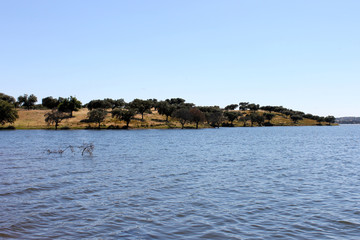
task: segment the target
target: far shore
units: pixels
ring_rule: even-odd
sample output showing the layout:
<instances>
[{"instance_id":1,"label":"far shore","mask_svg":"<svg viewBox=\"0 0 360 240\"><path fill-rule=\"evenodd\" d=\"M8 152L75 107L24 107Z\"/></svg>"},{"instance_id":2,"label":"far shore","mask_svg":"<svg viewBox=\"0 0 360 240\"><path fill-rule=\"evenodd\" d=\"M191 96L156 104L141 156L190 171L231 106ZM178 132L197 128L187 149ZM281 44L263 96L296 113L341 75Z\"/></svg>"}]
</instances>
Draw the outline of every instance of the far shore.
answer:
<instances>
[{"instance_id":1,"label":"far shore","mask_svg":"<svg viewBox=\"0 0 360 240\"><path fill-rule=\"evenodd\" d=\"M142 122L140 114L136 115L131 121L127 129L125 122L112 118L110 112L106 117L105 121L101 124L100 129L117 129L115 130L132 129L181 129L181 125L175 118L169 118L169 122L166 122L166 117L159 114L156 110L152 110L152 113L144 114L144 119ZM1 127L1 129L27 129L25 130L35 129L39 130L54 129L54 125L48 125L45 121L45 114L51 110L31 110L19 109L18 111L19 117L14 124L6 124ZM98 129L97 124L93 123L80 122L87 118L88 109L83 108L78 111L73 113L73 117L62 121L59 125L58 130ZM263 126L317 126L321 125L324 126L329 124L325 122L319 123L312 119L305 118L295 123L286 115L279 113L274 113L275 117L270 122L266 121ZM232 125L226 121L219 127L244 127L244 123L240 121L235 120ZM207 122L198 124L200 129L207 128L213 128ZM195 123L185 123L185 129L195 129ZM252 122L248 121L246 123L246 127L250 127ZM252 127L260 127L255 122ZM261 114L267 111L259 111ZM338 124L330 124L334 126Z\"/></svg>"}]
</instances>

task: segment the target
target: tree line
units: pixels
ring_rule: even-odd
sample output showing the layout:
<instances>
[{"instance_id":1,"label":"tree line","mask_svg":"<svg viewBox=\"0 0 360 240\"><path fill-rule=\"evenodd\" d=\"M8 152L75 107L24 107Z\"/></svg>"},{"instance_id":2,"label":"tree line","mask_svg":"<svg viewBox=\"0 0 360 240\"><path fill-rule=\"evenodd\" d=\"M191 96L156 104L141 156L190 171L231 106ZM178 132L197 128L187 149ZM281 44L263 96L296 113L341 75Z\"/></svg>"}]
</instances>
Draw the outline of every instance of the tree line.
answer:
<instances>
[{"instance_id":1,"label":"tree line","mask_svg":"<svg viewBox=\"0 0 360 240\"><path fill-rule=\"evenodd\" d=\"M187 124L194 124L197 129L201 123L205 123L212 127L216 127L225 126L229 127L234 126L234 121L241 122L243 127L250 126L272 126L271 120L275 117L275 113L280 113L290 118L295 124L305 118L316 120L318 123L327 122L329 125L335 122L335 117L331 116L324 117L308 114L279 106L261 106L255 103L243 102L228 105L223 109L218 106L197 106L192 103L187 103L183 98L173 98L160 101L156 99L135 99L130 102L125 102L124 99L113 99L109 98L93 100L83 105L76 97L71 96L67 98L60 97L56 98L51 96L43 98L41 104L35 104L37 101L37 96L25 94L18 97L17 100L13 97L0 92L0 122L3 126L6 123L14 123L18 117L17 108L21 108L29 110L34 109L47 109L50 111L45 114L45 121L49 124L54 125L55 130L64 119L73 118L73 112L83 108L88 108L87 118L80 122L96 123L97 128L101 128L101 124L105 121L106 116L110 113L112 117L125 122L124 128L128 128L130 123L138 113L141 115L141 121L144 121L144 114L148 114L155 110L161 115L165 116L165 122L169 122L169 118L175 119L180 123L182 128Z\"/></svg>"}]
</instances>

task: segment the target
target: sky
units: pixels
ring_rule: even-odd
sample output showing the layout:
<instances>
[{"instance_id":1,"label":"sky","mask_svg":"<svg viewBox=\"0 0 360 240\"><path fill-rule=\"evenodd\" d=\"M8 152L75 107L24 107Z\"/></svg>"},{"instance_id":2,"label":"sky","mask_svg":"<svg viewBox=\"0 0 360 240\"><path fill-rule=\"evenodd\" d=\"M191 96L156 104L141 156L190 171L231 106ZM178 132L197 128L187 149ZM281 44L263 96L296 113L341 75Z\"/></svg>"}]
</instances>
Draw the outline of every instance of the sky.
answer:
<instances>
[{"instance_id":1,"label":"sky","mask_svg":"<svg viewBox=\"0 0 360 240\"><path fill-rule=\"evenodd\" d=\"M103 1L83 0L41 0L22 0L10 1L0 0L0 92L16 97L25 94L35 94L41 104L41 99L48 96L63 97L75 96L84 103L94 99L113 98L124 98L126 102L137 98L144 99L155 98L161 100L178 96L199 106L206 105L217 105L223 107L230 104L242 102L281 106L323 116L360 116L360 30L360 1L308 0L262 0L233 0L216 1L208 0L150 0L107 0Z\"/></svg>"}]
</instances>

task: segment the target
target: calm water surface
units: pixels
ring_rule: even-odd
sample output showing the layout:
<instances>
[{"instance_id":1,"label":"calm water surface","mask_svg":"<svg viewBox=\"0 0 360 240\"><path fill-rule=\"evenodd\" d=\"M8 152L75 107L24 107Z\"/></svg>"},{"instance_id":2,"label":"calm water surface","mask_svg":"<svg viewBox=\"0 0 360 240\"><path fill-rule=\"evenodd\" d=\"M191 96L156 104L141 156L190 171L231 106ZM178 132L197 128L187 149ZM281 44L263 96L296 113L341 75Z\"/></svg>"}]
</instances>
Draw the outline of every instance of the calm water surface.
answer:
<instances>
[{"instance_id":1,"label":"calm water surface","mask_svg":"<svg viewBox=\"0 0 360 240\"><path fill-rule=\"evenodd\" d=\"M0 131L0 238L33 239L200 239L360 239L360 126L344 126L335 127L284 127L262 128L230 128L195 130L173 130L93 131L80 130L68 131L25 130ZM93 156L83 156L78 152L65 151L62 155L45 153L47 149L55 150L84 143L93 143L95 147Z\"/></svg>"}]
</instances>

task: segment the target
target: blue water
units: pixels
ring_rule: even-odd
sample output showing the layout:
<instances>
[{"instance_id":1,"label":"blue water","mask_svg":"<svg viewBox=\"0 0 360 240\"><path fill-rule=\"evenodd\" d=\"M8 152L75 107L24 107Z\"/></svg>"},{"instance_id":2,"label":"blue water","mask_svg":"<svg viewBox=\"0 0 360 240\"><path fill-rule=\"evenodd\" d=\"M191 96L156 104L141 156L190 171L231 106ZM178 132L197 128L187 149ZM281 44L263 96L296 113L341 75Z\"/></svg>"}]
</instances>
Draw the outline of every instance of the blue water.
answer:
<instances>
[{"instance_id":1,"label":"blue water","mask_svg":"<svg viewBox=\"0 0 360 240\"><path fill-rule=\"evenodd\" d=\"M32 130L0 131L0 238L33 239L240 239L360 239L360 125L344 125L335 127L286 127L254 128L229 128L194 130L107 130L103 131L85 130L64 131ZM48 154L47 150L65 149L68 145L77 146L90 142L95 146L92 157L88 154L81 155L81 149L67 150L62 154Z\"/></svg>"}]
</instances>

